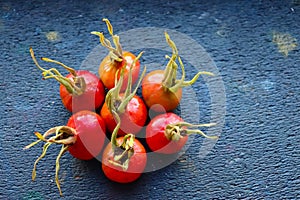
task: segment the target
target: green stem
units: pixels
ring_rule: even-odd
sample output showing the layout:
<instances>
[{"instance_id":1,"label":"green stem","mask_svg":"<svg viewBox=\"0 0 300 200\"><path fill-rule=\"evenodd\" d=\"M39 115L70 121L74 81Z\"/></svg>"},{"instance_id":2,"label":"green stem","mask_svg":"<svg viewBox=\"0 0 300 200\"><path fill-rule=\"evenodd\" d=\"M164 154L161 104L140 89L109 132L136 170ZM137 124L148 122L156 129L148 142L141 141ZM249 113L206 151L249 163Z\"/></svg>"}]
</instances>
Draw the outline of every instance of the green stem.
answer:
<instances>
[{"instance_id":1,"label":"green stem","mask_svg":"<svg viewBox=\"0 0 300 200\"><path fill-rule=\"evenodd\" d=\"M62 193L59 181L58 175L60 167L59 161L63 154L67 151L70 146L76 142L77 138L75 129L65 126L58 126L50 129L46 132L43 135L38 132L35 132L35 134L38 139L38 140L26 146L24 149L26 149L30 148L38 143L38 142L43 141L45 142L42 153L36 160L33 167L32 174L32 180L34 181L36 177L36 170L38 162L45 156L49 146L54 143L58 144L62 144L61 150L60 151L56 159L55 181L59 191L59 192L62 197ZM50 136L54 135L48 139L46 138Z\"/></svg>"},{"instance_id":2,"label":"green stem","mask_svg":"<svg viewBox=\"0 0 300 200\"><path fill-rule=\"evenodd\" d=\"M36 170L38 162L45 156L48 148L51 144L52 143L45 143L43 147L43 149L42 153L36 160L34 164L34 166L32 172L32 180L34 181L36 177Z\"/></svg>"},{"instance_id":3,"label":"green stem","mask_svg":"<svg viewBox=\"0 0 300 200\"><path fill-rule=\"evenodd\" d=\"M141 82L146 72L146 67L144 67L144 69L142 73L134 90L132 92L132 69L133 67L140 58L142 56L143 52L141 52L134 60L131 64L128 76L128 80L126 88L124 93L121 98L121 88L123 84L124 78L124 74L125 68L120 68L122 69L117 70L115 77L115 87L109 90L106 96L105 101L106 104L111 112L114 111L119 114L124 113L127 105L128 105L129 101L133 98L136 93ZM120 78L118 80L117 77L118 73L119 75L119 70L121 70Z\"/></svg>"},{"instance_id":4,"label":"green stem","mask_svg":"<svg viewBox=\"0 0 300 200\"><path fill-rule=\"evenodd\" d=\"M125 98L130 95L132 88L132 66L135 64L136 58L130 67L129 74L128 72L128 77L127 86L125 90L124 95ZM123 75L124 77L124 74Z\"/></svg>"},{"instance_id":5,"label":"green stem","mask_svg":"<svg viewBox=\"0 0 300 200\"><path fill-rule=\"evenodd\" d=\"M72 68L69 67L62 63L58 61L43 57L40 59L46 62L50 62L60 65L68 71L70 72L68 73L71 73L75 78L77 75L76 71Z\"/></svg>"},{"instance_id":6,"label":"green stem","mask_svg":"<svg viewBox=\"0 0 300 200\"><path fill-rule=\"evenodd\" d=\"M121 113L124 113L127 105L128 105L129 101L133 98L137 91L146 72L146 67L144 67L144 69L142 73L134 90L132 92L132 69L133 67L140 58L142 56L143 52L141 52L134 60L131 65L130 68L128 79L128 81L126 89L120 105L119 106L117 110Z\"/></svg>"},{"instance_id":7,"label":"green stem","mask_svg":"<svg viewBox=\"0 0 300 200\"><path fill-rule=\"evenodd\" d=\"M116 87L114 88L113 89L114 93L114 97L116 97L116 100L120 100L121 102L121 97L118 95L121 93L121 89L124 81L125 67L123 67L120 69L122 70L118 69L115 75L115 81L116 85L115 83ZM119 80L118 79L118 75L120 71L120 75ZM117 109L118 111L118 108Z\"/></svg>"},{"instance_id":8,"label":"green stem","mask_svg":"<svg viewBox=\"0 0 300 200\"><path fill-rule=\"evenodd\" d=\"M166 55L166 58L170 60L169 61L164 72L164 77L162 81L162 83L165 88L169 88L173 86L175 83L177 71L178 65L177 67L176 60L178 56L178 52L177 48L175 44L170 38L170 37L166 31L165 34L166 41L171 48L172 50L172 56L170 57Z\"/></svg>"},{"instance_id":9,"label":"green stem","mask_svg":"<svg viewBox=\"0 0 300 200\"><path fill-rule=\"evenodd\" d=\"M214 74L210 72L202 71L200 72L199 72L189 81L185 81L183 82L181 87L192 86L190 85L194 84L201 74L202 75L214 76Z\"/></svg>"},{"instance_id":10,"label":"green stem","mask_svg":"<svg viewBox=\"0 0 300 200\"><path fill-rule=\"evenodd\" d=\"M60 185L59 179L59 175L60 163L59 164L60 159L64 153L68 150L69 146L63 145L62 145L61 149L56 159L56 163L55 176L55 181L59 191L61 197L62 195L63 197L62 191Z\"/></svg>"},{"instance_id":11,"label":"green stem","mask_svg":"<svg viewBox=\"0 0 300 200\"><path fill-rule=\"evenodd\" d=\"M60 65L70 73L73 75L73 80L67 78L62 75L57 69L53 68L47 70L40 66L34 54L34 50L30 47L30 52L32 59L37 67L42 71L43 80L44 79L48 79L53 78L59 82L60 84L64 85L67 90L70 94L76 95L80 95L84 93L86 86L85 80L81 77L77 76L76 71L73 69L60 62L47 58L40 58L44 61L54 63Z\"/></svg>"},{"instance_id":12,"label":"green stem","mask_svg":"<svg viewBox=\"0 0 300 200\"><path fill-rule=\"evenodd\" d=\"M116 48L116 52L120 54L118 55L121 55L122 58L122 50L119 40L119 36L113 34L113 27L110 22L107 18L105 18L102 20L106 23L107 27L108 30L110 35L112 36L114 44Z\"/></svg>"},{"instance_id":13,"label":"green stem","mask_svg":"<svg viewBox=\"0 0 300 200\"><path fill-rule=\"evenodd\" d=\"M169 61L167 65L164 73L164 77L162 81L162 86L163 84L164 88L168 88L168 89L174 85L176 80L177 71L178 67L177 63L175 62L177 57L177 55L172 55L172 57L171 58L167 56L165 57L169 59Z\"/></svg>"},{"instance_id":14,"label":"green stem","mask_svg":"<svg viewBox=\"0 0 300 200\"><path fill-rule=\"evenodd\" d=\"M172 57L166 56L169 60L164 72L164 77L162 81L162 84L166 91L172 91L170 92L175 93L181 88L186 87L191 85L194 84L201 74L202 75L208 75L213 76L214 74L213 73L202 71L204 72L199 72L194 76L192 80L188 81L185 81L185 77L186 75L184 66L182 61L179 55L178 56L178 51L176 46L174 42L171 40L169 35L165 32L166 41L171 48L172 50ZM178 66L176 62L177 59L179 63L182 71L182 74L181 79L178 80L176 79L178 67Z\"/></svg>"},{"instance_id":15,"label":"green stem","mask_svg":"<svg viewBox=\"0 0 300 200\"><path fill-rule=\"evenodd\" d=\"M112 148L114 149L119 146L117 142L117 137L118 133L121 123L120 117L119 117L118 113L117 113L113 110L112 109L112 113L114 117L115 119L116 117L117 123L117 124L112 133L111 138Z\"/></svg>"},{"instance_id":16,"label":"green stem","mask_svg":"<svg viewBox=\"0 0 300 200\"><path fill-rule=\"evenodd\" d=\"M165 136L170 140L177 141L184 136L192 134L199 134L206 138L215 140L219 138L218 136L210 136L206 135L203 131L196 129L187 129L190 128L209 127L217 125L215 124L217 123L199 124L195 125L185 122L177 122L179 123L170 124L166 126L165 131Z\"/></svg>"},{"instance_id":17,"label":"green stem","mask_svg":"<svg viewBox=\"0 0 300 200\"><path fill-rule=\"evenodd\" d=\"M113 27L108 19L104 18L103 21L106 23L108 31L112 38L114 43L115 47L112 46L110 41L109 40L105 38L104 34L102 32L92 31L91 34L96 35L99 37L100 41L101 44L109 50L109 54L112 60L114 60L118 62L122 62L123 60L123 54L121 45L119 40L119 36L113 34Z\"/></svg>"},{"instance_id":18,"label":"green stem","mask_svg":"<svg viewBox=\"0 0 300 200\"><path fill-rule=\"evenodd\" d=\"M185 69L181 59L179 55L178 57L178 59L182 72L182 76L180 80L176 80L173 85L174 86L169 87L169 90L173 92L174 94L180 87L181 89L183 82L184 84L185 76Z\"/></svg>"},{"instance_id":19,"label":"green stem","mask_svg":"<svg viewBox=\"0 0 300 200\"><path fill-rule=\"evenodd\" d=\"M119 96L121 89L124 77L124 68L121 68L121 74L119 80L118 79L117 74L118 74L120 69L118 70L117 71L115 75L115 84L114 88L110 89L107 93L105 98L105 102L107 106L109 111L113 112L113 111L118 113L119 111L118 112L119 107L119 103L117 104L115 103L122 101L120 95Z\"/></svg>"},{"instance_id":20,"label":"green stem","mask_svg":"<svg viewBox=\"0 0 300 200\"><path fill-rule=\"evenodd\" d=\"M110 22L107 18L103 18L102 21L106 22L107 28L109 32L110 35L113 36L113 27Z\"/></svg>"},{"instance_id":21,"label":"green stem","mask_svg":"<svg viewBox=\"0 0 300 200\"><path fill-rule=\"evenodd\" d=\"M178 51L176 45L175 44L170 38L169 34L166 32L165 31L165 35L166 41L168 44L172 49L172 54L174 55L178 55Z\"/></svg>"}]
</instances>

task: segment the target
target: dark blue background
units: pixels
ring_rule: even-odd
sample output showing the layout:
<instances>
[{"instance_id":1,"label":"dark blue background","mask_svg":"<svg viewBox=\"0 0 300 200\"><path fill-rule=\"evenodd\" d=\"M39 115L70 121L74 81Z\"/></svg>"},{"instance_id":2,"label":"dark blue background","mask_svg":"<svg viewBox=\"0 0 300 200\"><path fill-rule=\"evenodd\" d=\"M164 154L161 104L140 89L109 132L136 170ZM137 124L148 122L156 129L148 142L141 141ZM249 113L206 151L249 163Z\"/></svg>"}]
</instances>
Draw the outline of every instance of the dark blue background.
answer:
<instances>
[{"instance_id":1,"label":"dark blue background","mask_svg":"<svg viewBox=\"0 0 300 200\"><path fill-rule=\"evenodd\" d=\"M31 172L34 161L42 150L40 146L27 151L21 149L35 139L33 131L45 131L50 127L65 124L70 115L61 104L58 91L58 84L53 81L42 81L40 73L33 63L28 52L28 47L32 46L38 55L50 57L61 61L77 69L91 50L98 45L98 40L89 33L95 30L106 30L101 18L108 17L114 25L116 33L140 27L155 27L172 29L188 35L204 47L216 63L223 79L226 91L226 122L220 139L210 154L200 160L196 149L203 139L194 140L187 152L171 165L158 171L144 174L136 183L121 185L108 181L101 171L100 163L95 160L86 162L77 160L66 154L62 157L60 174L64 199L114 199L118 198L141 199L293 199L300 199L300 120L299 47L286 57L279 53L277 47L272 41L273 31L288 33L299 40L300 26L300 2L295 0L271 1L153 1L147 3L136 1L59 1L0 1L0 34L1 54L0 111L1 115L0 152L1 157L0 170L0 199L58 199L59 195L54 180L54 168L55 158L58 147L51 148L47 157L38 166L36 182L31 182ZM50 31L60 32L60 41L49 42L44 34ZM193 87L201 94L208 94L207 89L200 81ZM204 107L200 108L203 113L203 121L209 120L209 112ZM163 54L155 54L142 59L163 59ZM202 96L201 100L206 105L209 99Z\"/></svg>"}]
</instances>

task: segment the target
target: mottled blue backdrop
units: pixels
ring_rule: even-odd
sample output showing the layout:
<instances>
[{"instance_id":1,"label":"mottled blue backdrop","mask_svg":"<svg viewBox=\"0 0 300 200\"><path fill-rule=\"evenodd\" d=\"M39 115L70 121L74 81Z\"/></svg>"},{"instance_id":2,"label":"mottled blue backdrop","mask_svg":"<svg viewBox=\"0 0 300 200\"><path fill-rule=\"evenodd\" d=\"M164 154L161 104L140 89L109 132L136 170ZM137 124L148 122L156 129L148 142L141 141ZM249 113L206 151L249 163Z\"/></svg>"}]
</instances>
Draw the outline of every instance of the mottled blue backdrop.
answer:
<instances>
[{"instance_id":1,"label":"mottled blue backdrop","mask_svg":"<svg viewBox=\"0 0 300 200\"><path fill-rule=\"evenodd\" d=\"M70 115L61 104L57 84L53 80L42 81L40 72L34 65L27 50L31 45L38 56L52 57L78 70L85 58L100 41L89 32L105 30L105 24L100 20L104 17L110 18L116 33L144 27L155 27L171 29L186 34L202 45L214 60L224 83L226 94L226 113L225 124L219 140L209 154L203 158L199 158L198 151L203 139L197 135L184 155L167 167L157 171L144 174L136 183L121 185L108 181L101 171L100 163L96 160L88 161L79 161L66 154L62 157L60 176L64 199L115 199L119 198L140 199L300 199L300 101L299 67L300 55L297 43L300 39L300 0L269 1L229 1L216 0L210 1L155 1L141 2L136 0L119 2L114 0L96 1L16 1L0 0L0 38L1 52L0 111L1 115L0 126L0 199L59 199L59 194L54 181L54 165L58 147L52 147L46 158L39 162L36 181L31 182L31 172L34 161L41 152L41 145L25 151L23 147L35 140L34 131L44 132L50 127L65 124ZM209 92L201 78L193 87L199 97L201 118L201 122L206 122L210 119L209 102ZM161 63L164 58L164 52L155 51L144 55L141 61ZM97 74L97 65L93 70Z\"/></svg>"}]
</instances>

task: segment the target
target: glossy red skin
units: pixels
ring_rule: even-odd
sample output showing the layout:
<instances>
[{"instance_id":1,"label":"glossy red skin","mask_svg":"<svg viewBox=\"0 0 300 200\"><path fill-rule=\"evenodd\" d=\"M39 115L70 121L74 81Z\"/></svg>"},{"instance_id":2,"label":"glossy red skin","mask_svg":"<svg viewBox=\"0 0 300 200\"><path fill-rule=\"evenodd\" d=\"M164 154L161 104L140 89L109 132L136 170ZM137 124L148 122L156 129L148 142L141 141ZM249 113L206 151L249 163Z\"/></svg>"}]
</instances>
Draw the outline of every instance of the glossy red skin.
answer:
<instances>
[{"instance_id":1,"label":"glossy red skin","mask_svg":"<svg viewBox=\"0 0 300 200\"><path fill-rule=\"evenodd\" d=\"M173 141L168 139L165 135L165 128L168 124L172 124L180 122L184 122L182 121L184 120L177 115L173 113L170 112L168 113L161 114L153 118L148 125L146 129L146 142L151 150L154 152L166 154L171 154L179 152L183 147L187 141L188 140L188 136L183 137L177 141Z\"/></svg>"},{"instance_id":2,"label":"glossy red skin","mask_svg":"<svg viewBox=\"0 0 300 200\"><path fill-rule=\"evenodd\" d=\"M179 104L181 100L182 94L182 90L180 87L176 92L176 93L171 92L163 87L162 83L164 76L164 70L156 70L147 74L144 78L142 82L142 96L147 106L151 109L157 112L168 112L174 110Z\"/></svg>"},{"instance_id":3,"label":"glossy red skin","mask_svg":"<svg viewBox=\"0 0 300 200\"><path fill-rule=\"evenodd\" d=\"M86 84L86 88L83 94L78 96L72 94L68 92L64 85L60 85L60 96L63 104L66 108L68 110L73 113L77 112L81 110L89 110L93 111L98 108L103 104L105 96L105 92L103 83L101 81L97 76L90 72L86 70L78 70L77 72L76 70L77 76L80 76L84 78ZM66 77L70 79L73 78L73 74L68 74Z\"/></svg>"},{"instance_id":4,"label":"glossy red skin","mask_svg":"<svg viewBox=\"0 0 300 200\"><path fill-rule=\"evenodd\" d=\"M98 70L100 78L102 81L105 87L109 89L113 88L115 85L115 75L118 69L120 69L125 66L124 75L124 79L123 84L120 91L124 91L126 88L128 80L128 76L131 64L136 57L135 55L129 52L123 52L123 61L121 62L112 62L112 61L109 55L104 58L101 63ZM134 84L137 80L139 75L140 67L140 63L138 60L132 68L132 83ZM120 76L120 74L119 73L118 76L118 80ZM126 67L125 65L126 62Z\"/></svg>"},{"instance_id":5,"label":"glossy red skin","mask_svg":"<svg viewBox=\"0 0 300 200\"><path fill-rule=\"evenodd\" d=\"M144 126L147 119L148 113L147 108L142 99L136 95L129 101L124 113L120 115L121 123L121 125L118 134L120 136L127 134L125 133L137 134ZM104 103L100 112L100 114L104 120L107 128L111 134L116 126L116 121L107 106L106 103Z\"/></svg>"},{"instance_id":6,"label":"glossy red skin","mask_svg":"<svg viewBox=\"0 0 300 200\"><path fill-rule=\"evenodd\" d=\"M75 129L77 138L76 142L72 145L70 145L69 150L70 154L76 158L83 160L89 160L97 156L101 151L103 147L106 136L105 134L106 130L104 121L101 116L91 111L85 110L84 111L80 111L72 115L69 119L67 125L68 126Z\"/></svg>"},{"instance_id":7,"label":"glossy red skin","mask_svg":"<svg viewBox=\"0 0 300 200\"><path fill-rule=\"evenodd\" d=\"M135 138L133 149L134 149L134 153L131 157L129 162L129 166L127 170L125 171L120 167L114 165L109 162L109 160L113 160L114 153L112 149L112 144L110 143L107 145L103 152L102 163L102 169L106 177L111 180L115 182L122 183L129 183L134 181L138 179L141 175L145 168L147 161L147 156L146 151L142 144L136 139ZM119 145L123 141L123 137L118 137L117 141Z\"/></svg>"}]
</instances>

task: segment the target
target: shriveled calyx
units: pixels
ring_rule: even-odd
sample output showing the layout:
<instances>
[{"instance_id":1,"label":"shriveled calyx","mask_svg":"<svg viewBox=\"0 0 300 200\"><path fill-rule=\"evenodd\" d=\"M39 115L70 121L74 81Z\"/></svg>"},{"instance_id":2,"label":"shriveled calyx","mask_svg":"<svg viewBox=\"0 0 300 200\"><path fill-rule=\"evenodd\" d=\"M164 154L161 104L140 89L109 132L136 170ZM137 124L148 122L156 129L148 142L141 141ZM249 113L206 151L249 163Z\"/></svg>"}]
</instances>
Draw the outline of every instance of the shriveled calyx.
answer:
<instances>
[{"instance_id":1,"label":"shriveled calyx","mask_svg":"<svg viewBox=\"0 0 300 200\"><path fill-rule=\"evenodd\" d=\"M124 68L122 68L120 74L120 78L118 79L117 75L119 71L116 72L115 79L115 87L109 90L106 96L105 101L106 104L111 113L116 112L117 114L121 114L125 112L126 108L126 107L130 101L135 95L142 80L146 72L146 67L144 67L144 69L140 77L136 86L132 92L132 68L135 64L140 58L142 56L143 52L141 52L134 60L131 65L129 71L128 80L125 92L121 94L121 88L123 84L124 78Z\"/></svg>"},{"instance_id":2,"label":"shriveled calyx","mask_svg":"<svg viewBox=\"0 0 300 200\"><path fill-rule=\"evenodd\" d=\"M24 149L28 149L42 141L45 142L42 153L37 159L34 164L33 170L32 173L32 180L34 181L36 177L36 168L38 163L46 154L47 150L50 145L54 143L62 145L59 154L57 155L56 162L55 178L56 184L59 190L60 195L62 196L62 192L60 186L58 175L60 167L59 161L62 156L68 149L68 148L76 142L77 138L76 130L70 127L66 126L59 126L51 128L42 135L42 134L38 132L34 132L38 140L24 147Z\"/></svg>"},{"instance_id":3,"label":"shriveled calyx","mask_svg":"<svg viewBox=\"0 0 300 200\"><path fill-rule=\"evenodd\" d=\"M123 60L123 54L121 45L119 41L119 37L118 35L114 35L113 31L113 27L108 19L104 18L103 21L106 23L108 31L112 38L115 47L113 47L110 41L106 38L102 32L92 31L91 34L99 36L100 40L100 43L109 50L109 55L112 61L122 62Z\"/></svg>"},{"instance_id":4,"label":"shriveled calyx","mask_svg":"<svg viewBox=\"0 0 300 200\"><path fill-rule=\"evenodd\" d=\"M120 167L125 171L128 169L130 160L134 153L134 143L135 137L134 135L130 133L126 134L123 138L123 140L120 145L117 141L117 137L121 122L119 115L115 112L113 111L114 116L117 120L117 125L114 130L111 136L111 141L112 147L113 153L114 151L113 159L109 160L108 162L115 166Z\"/></svg>"},{"instance_id":5,"label":"shriveled calyx","mask_svg":"<svg viewBox=\"0 0 300 200\"><path fill-rule=\"evenodd\" d=\"M111 137L111 141L112 149L114 154L112 159L108 160L108 162L117 167L121 167L125 172L128 168L130 159L134 153L134 149L133 149L135 137L132 133L127 133L123 138L123 140L120 145L117 141L118 132L120 128L121 124L121 120L119 116L119 114L114 111L112 111L113 114L115 119L117 119L117 125L112 133Z\"/></svg>"},{"instance_id":6,"label":"shriveled calyx","mask_svg":"<svg viewBox=\"0 0 300 200\"><path fill-rule=\"evenodd\" d=\"M176 123L167 125L164 132L167 139L173 141L177 141L186 136L192 134L199 134L209 139L215 139L215 140L219 138L218 136L209 136L207 135L202 131L198 129L194 129L200 127L210 127L216 125L216 123L200 124L195 125L185 122L180 122Z\"/></svg>"},{"instance_id":7,"label":"shriveled calyx","mask_svg":"<svg viewBox=\"0 0 300 200\"><path fill-rule=\"evenodd\" d=\"M75 70L58 61L43 57L42 56L41 60L57 64L61 66L69 72L73 76L72 79L70 79L64 76L55 68L46 69L40 66L34 54L34 50L30 47L30 53L33 60L35 64L42 72L43 79L49 79L53 78L56 80L65 87L70 94L74 95L78 95L78 96L84 93L86 88L86 83L83 77L78 76Z\"/></svg>"},{"instance_id":8,"label":"shriveled calyx","mask_svg":"<svg viewBox=\"0 0 300 200\"><path fill-rule=\"evenodd\" d=\"M199 72L189 81L185 81L185 69L182 61L179 55L178 56L178 51L176 46L174 42L170 39L170 37L166 31L165 33L165 37L168 44L172 49L172 55L170 58L167 54L166 57L169 61L164 71L164 77L162 81L162 85L165 90L168 91L175 93L181 88L194 84L201 74L202 75L207 75L214 76L214 74L210 72L203 71ZM176 75L177 77L177 72L178 68L177 59L182 70L182 74L181 79L177 80Z\"/></svg>"}]
</instances>

